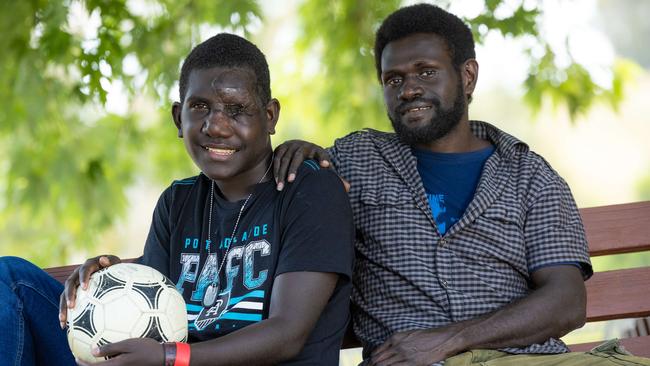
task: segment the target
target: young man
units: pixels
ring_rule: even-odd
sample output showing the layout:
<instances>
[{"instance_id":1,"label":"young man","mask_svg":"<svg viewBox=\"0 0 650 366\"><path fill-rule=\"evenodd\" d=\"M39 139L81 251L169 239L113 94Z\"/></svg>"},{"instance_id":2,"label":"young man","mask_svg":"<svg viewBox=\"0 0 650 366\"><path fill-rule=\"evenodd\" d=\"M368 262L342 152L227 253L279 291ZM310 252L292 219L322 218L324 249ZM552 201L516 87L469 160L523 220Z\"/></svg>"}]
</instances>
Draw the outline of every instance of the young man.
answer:
<instances>
[{"instance_id":1,"label":"young man","mask_svg":"<svg viewBox=\"0 0 650 366\"><path fill-rule=\"evenodd\" d=\"M353 254L351 212L346 195L336 175L308 161L299 169L295 187L283 192L276 191L269 172L272 160L270 136L274 131L280 108L279 102L271 97L268 66L263 54L251 43L235 35L220 34L195 47L183 63L180 80L180 102L173 104L172 113L175 124L190 156L202 172L198 176L174 182L161 196L155 210L141 263L154 267L170 278L185 298L188 312L191 365L221 365L290 364L337 365L340 346L347 322ZM32 323L32 313L46 313L53 319L58 311L52 305L60 294L60 323L65 326L67 308L74 306L76 287L81 283L85 288L93 272L119 262L118 257L105 255L89 259L70 276L63 289L34 266L15 271L10 267L20 260L4 259L0 267L4 269L2 302L26 303L21 288L34 287L40 292L27 297L39 299L44 307L23 309L3 319L12 323L11 330L3 333L40 352L48 345L41 343L41 324ZM162 345L151 339L132 339L100 347L94 354L113 357L104 365L178 365L182 362L173 358L175 344ZM26 347L16 346L0 359L0 364L70 364L72 360L65 342L65 332L54 332L48 317L48 335L56 339L58 349L45 350L43 355L25 354ZM187 345L176 351L187 356Z\"/></svg>"},{"instance_id":2,"label":"young man","mask_svg":"<svg viewBox=\"0 0 650 366\"><path fill-rule=\"evenodd\" d=\"M446 359L445 366L481 364L498 365L600 365L626 361L650 364L614 351L572 355L558 338L584 324L586 296L583 281L592 275L583 226L569 187L542 157L529 150L527 145L488 123L468 120L468 106L479 75L471 31L459 18L435 6L422 4L400 9L386 18L376 34L375 55L377 74L383 88L387 111L396 134L365 129L337 140L328 153L338 173L352 184L349 192L357 234L353 297L354 331L364 346L363 355L368 365L432 365ZM282 189L284 177L303 156L323 157L327 154L311 144L299 142L276 148L278 188ZM283 156L296 156L292 164L281 164Z\"/></svg>"}]
</instances>

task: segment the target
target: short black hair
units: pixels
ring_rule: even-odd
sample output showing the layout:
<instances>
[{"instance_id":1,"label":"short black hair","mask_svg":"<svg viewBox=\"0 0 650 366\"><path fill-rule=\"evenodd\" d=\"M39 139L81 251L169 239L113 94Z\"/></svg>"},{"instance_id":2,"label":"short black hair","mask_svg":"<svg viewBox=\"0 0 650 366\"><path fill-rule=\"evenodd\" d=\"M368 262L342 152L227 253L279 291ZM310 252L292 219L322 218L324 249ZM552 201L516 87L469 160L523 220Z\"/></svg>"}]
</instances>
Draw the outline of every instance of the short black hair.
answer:
<instances>
[{"instance_id":1,"label":"short black hair","mask_svg":"<svg viewBox=\"0 0 650 366\"><path fill-rule=\"evenodd\" d=\"M376 33L374 49L377 75L381 81L381 59L382 53L387 44L416 33L433 33L445 40L455 69L460 70L461 64L467 60L475 57L474 40L470 28L458 17L434 5L426 4L418 4L401 8L391 14L384 20Z\"/></svg>"},{"instance_id":2,"label":"short black hair","mask_svg":"<svg viewBox=\"0 0 650 366\"><path fill-rule=\"evenodd\" d=\"M249 41L237 35L226 33L221 33L214 36L194 47L185 59L181 68L179 83L179 93L181 102L184 100L188 82L191 71L196 70L208 69L215 67L226 67L249 68L256 75L257 92L260 99L263 104L268 103L271 98L270 79L270 75L268 65L265 57L258 47Z\"/></svg>"}]
</instances>

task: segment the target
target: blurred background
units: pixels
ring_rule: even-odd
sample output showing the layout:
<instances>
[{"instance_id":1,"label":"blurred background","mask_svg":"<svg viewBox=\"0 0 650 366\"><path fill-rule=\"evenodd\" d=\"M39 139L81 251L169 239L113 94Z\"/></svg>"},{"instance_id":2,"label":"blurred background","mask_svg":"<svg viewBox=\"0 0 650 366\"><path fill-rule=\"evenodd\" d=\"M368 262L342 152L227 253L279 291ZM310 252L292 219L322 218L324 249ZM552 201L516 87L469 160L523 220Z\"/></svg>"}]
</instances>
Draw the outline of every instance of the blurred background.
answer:
<instances>
[{"instance_id":1,"label":"blurred background","mask_svg":"<svg viewBox=\"0 0 650 366\"><path fill-rule=\"evenodd\" d=\"M0 254L25 257L44 267L75 263L101 253L113 253L124 258L140 256L158 195L174 180L198 174L187 155L170 117L171 102L178 100L178 74L183 58L194 45L221 31L237 33L256 43L266 55L270 64L273 95L281 101L282 109L274 145L296 137L329 146L336 138L363 127L390 130L375 72L372 52L374 32L383 18L402 5L416 3L412 1L332 0L134 0L108 1L93 0L1 1L0 6L0 71ZM580 207L650 200L650 48L644 45L650 37L650 1L620 0L458 0L433 2L464 18L471 26L477 41L477 57L480 67L478 86L470 110L470 118L488 121L527 142L567 180ZM626 325L619 322L594 323L566 337L567 342L583 342L617 336ZM609 256L593 261L597 271L650 264L650 255ZM341 364L356 364L359 351L346 351Z\"/></svg>"}]
</instances>

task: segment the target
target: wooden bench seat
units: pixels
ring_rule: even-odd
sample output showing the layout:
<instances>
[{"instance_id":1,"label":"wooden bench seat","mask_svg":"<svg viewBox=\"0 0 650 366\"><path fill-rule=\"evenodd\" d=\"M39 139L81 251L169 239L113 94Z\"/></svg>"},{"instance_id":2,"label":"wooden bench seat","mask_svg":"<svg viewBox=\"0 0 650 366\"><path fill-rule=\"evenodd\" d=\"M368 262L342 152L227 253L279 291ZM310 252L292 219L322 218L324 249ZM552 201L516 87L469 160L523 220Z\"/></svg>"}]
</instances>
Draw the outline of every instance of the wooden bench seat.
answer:
<instances>
[{"instance_id":1,"label":"wooden bench seat","mask_svg":"<svg viewBox=\"0 0 650 366\"><path fill-rule=\"evenodd\" d=\"M650 251L650 201L580 209L585 228L591 257L616 254ZM618 319L650 317L650 266L645 267L598 272L586 283L587 293L587 322ZM650 338L646 329L644 334L641 330L632 337L622 339L621 342L627 350L638 356L650 357ZM76 265L45 269L58 280L64 282ZM571 351L586 351L596 346L601 342L570 345ZM342 348L359 347L359 342L347 334ZM647 320L641 319L638 327L648 326Z\"/></svg>"}]
</instances>

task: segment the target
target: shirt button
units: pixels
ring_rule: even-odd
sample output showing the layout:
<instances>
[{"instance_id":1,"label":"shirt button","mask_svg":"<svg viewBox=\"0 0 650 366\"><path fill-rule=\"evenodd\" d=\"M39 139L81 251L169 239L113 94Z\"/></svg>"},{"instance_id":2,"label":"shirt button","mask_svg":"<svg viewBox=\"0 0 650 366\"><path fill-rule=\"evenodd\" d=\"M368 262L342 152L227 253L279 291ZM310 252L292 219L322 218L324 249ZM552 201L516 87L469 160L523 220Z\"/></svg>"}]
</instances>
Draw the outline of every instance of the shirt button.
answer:
<instances>
[{"instance_id":1,"label":"shirt button","mask_svg":"<svg viewBox=\"0 0 650 366\"><path fill-rule=\"evenodd\" d=\"M441 280L441 285L445 288L449 287L448 286L448 284L446 280Z\"/></svg>"},{"instance_id":2,"label":"shirt button","mask_svg":"<svg viewBox=\"0 0 650 366\"><path fill-rule=\"evenodd\" d=\"M441 240L440 238L439 245L440 246L444 246L448 244L446 243L448 243L446 239L442 238Z\"/></svg>"}]
</instances>

